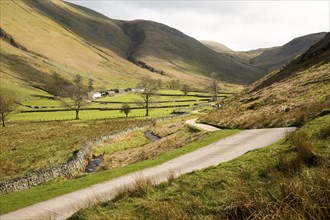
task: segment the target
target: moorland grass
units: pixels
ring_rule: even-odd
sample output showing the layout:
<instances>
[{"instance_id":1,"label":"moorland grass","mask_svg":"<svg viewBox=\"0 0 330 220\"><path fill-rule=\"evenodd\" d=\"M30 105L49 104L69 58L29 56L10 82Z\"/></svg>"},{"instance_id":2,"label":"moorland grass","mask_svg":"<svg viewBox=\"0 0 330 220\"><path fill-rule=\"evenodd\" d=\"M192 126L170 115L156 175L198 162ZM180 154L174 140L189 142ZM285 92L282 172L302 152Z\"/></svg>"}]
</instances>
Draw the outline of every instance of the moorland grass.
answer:
<instances>
[{"instance_id":1,"label":"moorland grass","mask_svg":"<svg viewBox=\"0 0 330 220\"><path fill-rule=\"evenodd\" d=\"M150 183L137 185L136 190L123 190L115 199L80 211L71 217L71 219L153 219L156 215L158 219L298 219L327 219L330 213L330 192L329 188L330 180L330 172L329 167L330 163L329 152L330 140L322 134L330 119L330 114L312 121L300 129L294 134L268 147L251 151L233 160L202 171L196 171L155 187ZM311 163L303 158L310 158L311 154L315 156L317 163ZM301 138L308 135L308 139Z\"/></svg>"},{"instance_id":2,"label":"moorland grass","mask_svg":"<svg viewBox=\"0 0 330 220\"><path fill-rule=\"evenodd\" d=\"M0 214L6 213L30 205L71 192L108 180L130 173L160 164L184 154L188 153L197 149L203 147L216 141L239 132L239 130L221 130L209 134L206 138L194 142L175 150L158 156L151 159L140 162L124 167L108 171L105 171L92 174L86 174L74 179L58 179L54 181L48 182L27 190L0 195L1 206L0 207Z\"/></svg>"},{"instance_id":3,"label":"moorland grass","mask_svg":"<svg viewBox=\"0 0 330 220\"><path fill-rule=\"evenodd\" d=\"M83 145L87 140L95 138L104 134L109 134L127 128L134 126L142 125L147 120L108 120L78 121L64 121L42 122L10 122L6 128L0 128L0 140L1 144L0 163L1 180L20 176L26 173L49 167L66 161L72 156L73 152Z\"/></svg>"},{"instance_id":4,"label":"moorland grass","mask_svg":"<svg viewBox=\"0 0 330 220\"><path fill-rule=\"evenodd\" d=\"M137 147L142 146L150 142L144 135L144 131L137 131L129 134L120 138L113 138L108 140L104 143L103 143L98 146L94 147L93 155L98 156L106 154L111 154L115 152L132 148L136 148Z\"/></svg>"}]
</instances>

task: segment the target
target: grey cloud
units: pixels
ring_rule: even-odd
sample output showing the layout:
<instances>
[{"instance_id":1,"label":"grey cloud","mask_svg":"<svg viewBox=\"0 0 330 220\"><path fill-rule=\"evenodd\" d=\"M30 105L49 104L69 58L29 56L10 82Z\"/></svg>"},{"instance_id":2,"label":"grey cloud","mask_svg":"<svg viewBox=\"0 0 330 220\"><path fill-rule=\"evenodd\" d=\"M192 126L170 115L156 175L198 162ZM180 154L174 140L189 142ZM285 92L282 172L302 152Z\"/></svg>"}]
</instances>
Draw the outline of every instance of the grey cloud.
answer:
<instances>
[{"instance_id":1,"label":"grey cloud","mask_svg":"<svg viewBox=\"0 0 330 220\"><path fill-rule=\"evenodd\" d=\"M329 31L329 1L94 1L71 1L70 2L88 7L115 19L130 20L139 19L154 20L175 28L199 40L211 40L220 42L235 50L244 50L281 45L294 38L303 35L323 31Z\"/></svg>"}]
</instances>

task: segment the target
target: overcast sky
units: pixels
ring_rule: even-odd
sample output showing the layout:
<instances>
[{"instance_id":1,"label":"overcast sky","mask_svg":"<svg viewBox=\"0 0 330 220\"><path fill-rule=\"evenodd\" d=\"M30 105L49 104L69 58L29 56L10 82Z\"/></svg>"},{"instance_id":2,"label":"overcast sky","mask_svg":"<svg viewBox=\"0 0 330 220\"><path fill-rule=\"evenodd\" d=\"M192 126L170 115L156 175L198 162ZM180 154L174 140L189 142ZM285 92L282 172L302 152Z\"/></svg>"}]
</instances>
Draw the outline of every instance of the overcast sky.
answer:
<instances>
[{"instance_id":1,"label":"overcast sky","mask_svg":"<svg viewBox=\"0 0 330 220\"><path fill-rule=\"evenodd\" d=\"M200 40L211 40L224 44L234 50L245 50L282 45L287 42L296 37L312 33L320 32L324 31L329 32L330 8L330 0L318 1L313 0L307 1L242 1L189 1L185 0L179 1L170 0L166 1L113 1L105 0L101 1L97 0L67 0L70 2L90 8L103 14L111 18L123 20L145 19L159 22L175 28L190 36Z\"/></svg>"}]
</instances>

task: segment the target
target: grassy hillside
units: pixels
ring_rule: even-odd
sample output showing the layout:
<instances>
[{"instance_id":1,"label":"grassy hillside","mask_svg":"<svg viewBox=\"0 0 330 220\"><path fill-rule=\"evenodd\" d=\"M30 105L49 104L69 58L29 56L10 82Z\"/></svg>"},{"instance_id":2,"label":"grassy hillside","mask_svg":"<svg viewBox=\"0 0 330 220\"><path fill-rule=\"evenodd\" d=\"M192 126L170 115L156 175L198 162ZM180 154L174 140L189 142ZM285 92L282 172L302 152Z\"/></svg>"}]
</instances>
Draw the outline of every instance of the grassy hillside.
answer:
<instances>
[{"instance_id":1,"label":"grassy hillside","mask_svg":"<svg viewBox=\"0 0 330 220\"><path fill-rule=\"evenodd\" d=\"M271 48L263 48L247 51L226 51L222 52L222 54L232 59L245 64L251 65L250 62L250 60L266 51L274 49L273 48L273 47Z\"/></svg>"},{"instance_id":2,"label":"grassy hillside","mask_svg":"<svg viewBox=\"0 0 330 220\"><path fill-rule=\"evenodd\" d=\"M155 186L151 181L144 179L138 180L134 189L124 188L118 192L117 196L113 201L104 202L86 209L80 210L69 219L154 219L156 215L158 219L314 219L319 220L328 218L330 205L329 174L330 154L329 125L330 115L319 118L309 123L293 134L273 145L268 147L251 151L236 159L202 171L196 171L175 179L169 178L168 182Z\"/></svg>"},{"instance_id":3,"label":"grassy hillside","mask_svg":"<svg viewBox=\"0 0 330 220\"><path fill-rule=\"evenodd\" d=\"M222 82L243 84L250 83L260 78L264 73L265 66L260 56L268 51L257 56L261 50L245 52L232 52L218 53L196 40L175 29L156 22L139 20L133 21L124 21L114 20L89 9L62 1L54 1L28 0L26 1L1 1L1 53L1 84L33 85L40 88L48 81L50 73L56 72L70 81L77 74L82 75L85 79L92 78L97 88L121 88L135 86L142 76L147 75L167 81L174 78L198 88L205 88L208 78L212 72L216 73ZM284 47L286 61L296 55L296 51L300 52L318 38L321 34L296 40ZM278 63L276 58L271 58L271 65ZM248 61L252 58L254 67ZM277 55L283 55L280 51Z\"/></svg>"},{"instance_id":4,"label":"grassy hillside","mask_svg":"<svg viewBox=\"0 0 330 220\"><path fill-rule=\"evenodd\" d=\"M265 69L265 73L279 68L290 61L292 59L306 51L310 47L316 43L323 38L326 34L326 32L311 34L296 38L282 46L277 48L273 48L272 50L268 50L257 56L251 59L250 63L251 65Z\"/></svg>"},{"instance_id":5,"label":"grassy hillside","mask_svg":"<svg viewBox=\"0 0 330 220\"><path fill-rule=\"evenodd\" d=\"M41 170L65 162L72 157L73 153L83 145L87 141L102 135L112 133L129 127L142 125L147 120L95 120L93 121L76 122L70 121L36 122L18 122L10 123L6 129L0 129L1 152L0 157L0 167L1 174L0 181L10 179L24 175L31 172Z\"/></svg>"},{"instance_id":6,"label":"grassy hillside","mask_svg":"<svg viewBox=\"0 0 330 220\"><path fill-rule=\"evenodd\" d=\"M103 15L83 7L76 6L76 5L59 1L24 1L27 5L42 12L42 14L67 29L75 35L84 40L86 44L91 44L95 46L99 46L99 52L102 52L101 48L105 48L110 50L125 58L130 43L130 39L123 33L120 27L116 24L114 20L110 19Z\"/></svg>"},{"instance_id":7,"label":"grassy hillside","mask_svg":"<svg viewBox=\"0 0 330 220\"><path fill-rule=\"evenodd\" d=\"M320 40L326 35L326 32L321 32L300 37L296 38L282 46L276 47L264 48L260 48L255 50L245 51L234 51L228 50L224 48L219 44L215 42L202 42L211 49L226 56L234 61L258 68L263 73L268 73L272 71L280 68L287 63L299 55L300 55ZM220 47L217 50L216 44Z\"/></svg>"},{"instance_id":8,"label":"grassy hillside","mask_svg":"<svg viewBox=\"0 0 330 220\"><path fill-rule=\"evenodd\" d=\"M125 27L131 22L113 20L89 9L61 1L1 1L1 28L0 32L1 48L0 54L1 58L1 85L10 84L21 86L35 86L41 88L49 79L51 73L56 72L70 81L77 74L82 75L85 79L92 78L96 88L121 88L134 87L145 74L155 78L161 79L166 82L174 78L203 90L208 82L207 76L212 72L217 72L216 67L221 65L214 62L221 62L212 51L202 45L202 50L207 50L204 55L214 57L210 60L212 68L201 71L200 65L195 55L194 60L186 54L182 54L183 48L167 53L173 47L170 33L166 30L162 32L162 28L156 29L154 33L149 30L155 27L153 22L147 22L142 26L146 29L147 36L143 48L152 50L156 48L149 48L151 43L155 47L159 45L157 36L163 36L162 40L167 45L162 45L156 50L161 56L155 57L149 53L144 53L141 49L139 53L145 58L157 60L157 64L148 62L148 65L167 73L162 75L132 63L129 58L136 43L136 39L129 35ZM243 71L241 79L246 78L250 82L257 78L252 71ZM230 69L224 73L228 76L222 80L242 83L242 79L236 80L230 75L236 68ZM184 66L186 70L178 69L170 60ZM194 48L195 40L185 44L189 47ZM175 56L180 56L183 61L178 61ZM229 66L234 62L227 61ZM171 28L174 33L179 32ZM203 68L207 65L204 61ZM135 29L131 33L135 35ZM164 53L169 56L162 56Z\"/></svg>"},{"instance_id":9,"label":"grassy hillside","mask_svg":"<svg viewBox=\"0 0 330 220\"><path fill-rule=\"evenodd\" d=\"M319 114L324 114L330 110L330 77L329 72L330 64L329 60L330 42L330 34L327 34L324 38L299 57L291 62L281 70L268 75L258 81L243 93L238 96L223 102L223 108L200 119L204 122L226 127L263 127L286 126L300 126L305 122Z\"/></svg>"},{"instance_id":10,"label":"grassy hillside","mask_svg":"<svg viewBox=\"0 0 330 220\"><path fill-rule=\"evenodd\" d=\"M119 55L119 46L128 47L124 42L129 40L120 32L122 30L116 26L110 19L97 17L90 17L94 14L89 14L80 8L76 8L60 1L1 1L1 26L2 32L1 36L2 40L1 45L1 63L3 68L1 68L1 83L34 84L43 84L51 72L56 71L67 79L72 79L74 75L79 74L86 78L90 78L94 79L96 86L106 86L110 88L132 86L136 84L143 75L148 75L166 80L166 77L156 75L138 67L127 60L123 54ZM100 30L110 30L116 40L117 47L106 46L112 44L101 40L106 38L105 33L86 29L83 24L89 27L99 27ZM70 28L77 27L82 27L82 33L76 33ZM59 14L52 14L52 20L49 15L37 8L41 8L50 13L55 11ZM72 24L72 26L67 26L55 19ZM95 40L90 39L92 34L95 38Z\"/></svg>"},{"instance_id":11,"label":"grassy hillside","mask_svg":"<svg viewBox=\"0 0 330 220\"><path fill-rule=\"evenodd\" d=\"M179 31L162 24L155 22L140 20L125 23L131 27L133 26L135 31L133 34L139 42L132 53L135 58L142 61L155 68L164 71L165 75L169 74L176 77L182 74L193 73L208 76L213 72L217 74L221 80L229 82L240 83L246 83L251 82L261 77L260 70L257 68L231 60L225 56L210 49L197 40L186 35ZM141 37L138 37L138 33L140 33Z\"/></svg>"},{"instance_id":12,"label":"grassy hillside","mask_svg":"<svg viewBox=\"0 0 330 220\"><path fill-rule=\"evenodd\" d=\"M274 49L277 47L265 48L261 48L253 50L247 51L234 51L222 44L217 42L211 41L206 41L201 41L201 43L202 43L209 48L223 55L224 55L230 59L231 59L236 62L242 63L247 65L251 65L250 62L251 59L257 56L258 56L264 52L270 50Z\"/></svg>"},{"instance_id":13,"label":"grassy hillside","mask_svg":"<svg viewBox=\"0 0 330 220\"><path fill-rule=\"evenodd\" d=\"M223 52L232 51L231 49L226 46L222 44L217 42L204 40L205 41L201 41L201 43L202 43L211 49L215 51L220 53Z\"/></svg>"},{"instance_id":14,"label":"grassy hillside","mask_svg":"<svg viewBox=\"0 0 330 220\"><path fill-rule=\"evenodd\" d=\"M0 214L6 213L12 211L40 202L68 193L91 186L95 184L104 182L105 181L147 168L155 166L177 157L188 153L198 149L216 141L222 139L239 132L239 130L221 130L212 133L208 133L207 137L201 140L190 143L177 149L170 149L170 151L154 157L152 157L146 160L123 167L89 174L86 173L76 178L71 179L62 178L51 181L26 190L4 194L0 195L1 204L0 209ZM172 145L172 140L168 141L169 146L177 147ZM166 132L170 129L164 130L161 132ZM46 148L44 151L52 149ZM124 156L128 156L131 154L127 154ZM44 158L44 160L48 160L48 158ZM173 128L171 128L172 132Z\"/></svg>"},{"instance_id":15,"label":"grassy hillside","mask_svg":"<svg viewBox=\"0 0 330 220\"><path fill-rule=\"evenodd\" d=\"M254 83L254 91L268 86L274 83L287 78L293 75L297 72L306 69L310 68L316 64L321 65L326 64L330 62L330 32L325 37L321 39L318 43L314 45L308 50L303 54L296 59L292 60L290 63L280 70L266 76L262 78Z\"/></svg>"}]
</instances>

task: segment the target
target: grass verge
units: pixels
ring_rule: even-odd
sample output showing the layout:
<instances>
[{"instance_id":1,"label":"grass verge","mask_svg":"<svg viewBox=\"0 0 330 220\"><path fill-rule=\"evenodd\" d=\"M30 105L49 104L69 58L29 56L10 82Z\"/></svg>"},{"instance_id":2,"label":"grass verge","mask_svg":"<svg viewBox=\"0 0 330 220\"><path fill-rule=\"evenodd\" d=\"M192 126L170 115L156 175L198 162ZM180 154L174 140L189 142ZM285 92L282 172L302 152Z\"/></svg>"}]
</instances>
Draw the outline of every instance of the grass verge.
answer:
<instances>
[{"instance_id":1,"label":"grass verge","mask_svg":"<svg viewBox=\"0 0 330 220\"><path fill-rule=\"evenodd\" d=\"M327 219L330 214L330 191L329 187L330 181L329 135L327 134L330 115L314 120L286 138L268 147L251 151L233 160L202 171L196 171L159 185L155 186L147 182L137 185L135 190L122 190L115 199L80 211L69 219L154 219L155 215L159 219L321 219Z\"/></svg>"},{"instance_id":2,"label":"grass verge","mask_svg":"<svg viewBox=\"0 0 330 220\"><path fill-rule=\"evenodd\" d=\"M86 174L74 179L69 180L61 179L43 184L27 190L0 195L0 214L3 214L12 211L49 199L93 185L105 181L130 173L161 164L167 161L205 146L219 140L239 132L239 130L221 130L209 134L206 138L189 144L183 147L148 160L136 163L125 167L93 174Z\"/></svg>"}]
</instances>

